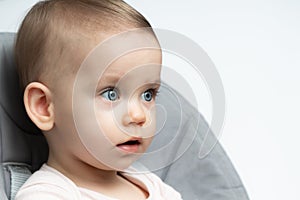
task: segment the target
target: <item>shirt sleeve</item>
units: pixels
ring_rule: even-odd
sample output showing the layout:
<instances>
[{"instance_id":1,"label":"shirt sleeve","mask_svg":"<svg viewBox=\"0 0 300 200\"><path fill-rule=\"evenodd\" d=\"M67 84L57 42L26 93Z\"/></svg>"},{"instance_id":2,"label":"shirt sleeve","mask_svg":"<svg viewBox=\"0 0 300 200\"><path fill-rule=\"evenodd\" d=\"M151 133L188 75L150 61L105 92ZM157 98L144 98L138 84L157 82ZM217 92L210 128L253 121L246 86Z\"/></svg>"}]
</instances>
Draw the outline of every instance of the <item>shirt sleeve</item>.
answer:
<instances>
[{"instance_id":1,"label":"shirt sleeve","mask_svg":"<svg viewBox=\"0 0 300 200\"><path fill-rule=\"evenodd\" d=\"M44 199L51 200L75 200L79 199L71 193L67 191L62 188L58 187L54 185L44 184L45 185L41 184L42 185L34 185L27 187L21 189L17 194L15 198L15 200L40 200Z\"/></svg>"}]
</instances>

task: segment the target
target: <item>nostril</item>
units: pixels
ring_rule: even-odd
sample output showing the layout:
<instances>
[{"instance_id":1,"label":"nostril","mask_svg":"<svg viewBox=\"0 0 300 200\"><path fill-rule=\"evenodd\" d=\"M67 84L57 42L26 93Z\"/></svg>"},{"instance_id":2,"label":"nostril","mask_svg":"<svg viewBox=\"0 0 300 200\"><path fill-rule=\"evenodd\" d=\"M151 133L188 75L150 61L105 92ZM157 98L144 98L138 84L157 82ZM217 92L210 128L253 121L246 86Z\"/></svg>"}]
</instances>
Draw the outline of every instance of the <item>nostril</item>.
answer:
<instances>
[{"instance_id":1,"label":"nostril","mask_svg":"<svg viewBox=\"0 0 300 200\"><path fill-rule=\"evenodd\" d=\"M142 126L144 125L145 121L140 122L136 123L137 125Z\"/></svg>"}]
</instances>

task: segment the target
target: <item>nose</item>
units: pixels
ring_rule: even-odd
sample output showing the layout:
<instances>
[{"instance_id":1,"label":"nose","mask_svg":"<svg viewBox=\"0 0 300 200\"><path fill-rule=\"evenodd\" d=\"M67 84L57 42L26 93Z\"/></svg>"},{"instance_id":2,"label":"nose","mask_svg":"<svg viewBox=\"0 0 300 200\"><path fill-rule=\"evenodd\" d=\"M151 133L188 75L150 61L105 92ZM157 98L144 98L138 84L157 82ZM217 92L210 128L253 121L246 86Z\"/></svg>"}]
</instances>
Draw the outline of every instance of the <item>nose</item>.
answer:
<instances>
[{"instance_id":1,"label":"nose","mask_svg":"<svg viewBox=\"0 0 300 200\"><path fill-rule=\"evenodd\" d=\"M145 110L144 110L142 105L141 104L138 100L130 100L128 103L128 109L127 113L124 118L124 124L127 125L135 125L142 126L145 124L146 120L146 115Z\"/></svg>"}]
</instances>

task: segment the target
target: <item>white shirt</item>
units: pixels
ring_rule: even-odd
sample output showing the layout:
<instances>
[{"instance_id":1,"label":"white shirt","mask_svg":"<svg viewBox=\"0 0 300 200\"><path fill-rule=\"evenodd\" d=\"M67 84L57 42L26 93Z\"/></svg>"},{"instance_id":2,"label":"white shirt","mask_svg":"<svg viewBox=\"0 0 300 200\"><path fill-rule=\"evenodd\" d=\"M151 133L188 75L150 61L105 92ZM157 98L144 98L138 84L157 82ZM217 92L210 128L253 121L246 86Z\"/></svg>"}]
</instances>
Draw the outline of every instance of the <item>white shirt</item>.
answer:
<instances>
[{"instance_id":1,"label":"white shirt","mask_svg":"<svg viewBox=\"0 0 300 200\"><path fill-rule=\"evenodd\" d=\"M55 169L45 164L41 168L41 169L35 172L25 183L20 189L17 194L15 200L117 200L97 192L87 189L76 186L75 183ZM163 183L161 179L152 173L120 173L124 176L131 181L148 191L149 195L148 200L182 200L180 194L171 187L164 183Z\"/></svg>"}]
</instances>

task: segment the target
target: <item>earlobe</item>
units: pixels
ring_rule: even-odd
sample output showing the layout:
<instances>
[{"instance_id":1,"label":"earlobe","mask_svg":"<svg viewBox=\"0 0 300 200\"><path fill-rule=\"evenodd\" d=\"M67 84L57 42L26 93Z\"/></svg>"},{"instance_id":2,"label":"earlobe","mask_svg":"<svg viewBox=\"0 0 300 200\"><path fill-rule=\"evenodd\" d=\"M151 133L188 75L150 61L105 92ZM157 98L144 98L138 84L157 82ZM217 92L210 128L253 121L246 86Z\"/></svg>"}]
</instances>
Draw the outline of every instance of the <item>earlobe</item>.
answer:
<instances>
[{"instance_id":1,"label":"earlobe","mask_svg":"<svg viewBox=\"0 0 300 200\"><path fill-rule=\"evenodd\" d=\"M50 90L44 85L41 83L37 82L33 82L29 84L28 84L25 90L24 95L24 102L26 110L27 113L30 118L36 125L39 128L43 131L48 131L52 129L54 124L54 111L52 99L52 94Z\"/></svg>"}]
</instances>

